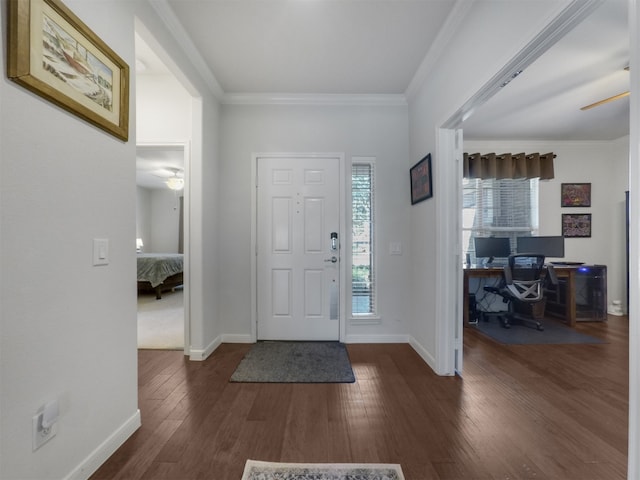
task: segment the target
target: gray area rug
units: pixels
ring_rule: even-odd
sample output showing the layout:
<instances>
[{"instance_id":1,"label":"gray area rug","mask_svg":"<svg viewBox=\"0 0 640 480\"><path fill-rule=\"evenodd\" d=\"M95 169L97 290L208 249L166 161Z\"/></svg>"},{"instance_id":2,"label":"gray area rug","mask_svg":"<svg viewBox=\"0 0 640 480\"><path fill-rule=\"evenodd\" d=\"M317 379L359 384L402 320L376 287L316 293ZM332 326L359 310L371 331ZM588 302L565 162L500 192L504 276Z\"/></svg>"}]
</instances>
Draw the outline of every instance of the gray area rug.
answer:
<instances>
[{"instance_id":1,"label":"gray area rug","mask_svg":"<svg viewBox=\"0 0 640 480\"><path fill-rule=\"evenodd\" d=\"M404 480L402 469L399 464L322 464L278 463L247 460L243 475L242 480Z\"/></svg>"},{"instance_id":2,"label":"gray area rug","mask_svg":"<svg viewBox=\"0 0 640 480\"><path fill-rule=\"evenodd\" d=\"M229 381L233 382L278 383L354 383L355 379L347 351L344 344L337 342L303 342L277 341L260 341L252 346L240 363Z\"/></svg>"},{"instance_id":3,"label":"gray area rug","mask_svg":"<svg viewBox=\"0 0 640 480\"><path fill-rule=\"evenodd\" d=\"M508 329L503 328L499 323L497 319L492 319L486 322L481 320L475 326L479 331L497 341L504 344L519 344L523 345L544 344L597 344L606 343L604 340L585 334L579 332L574 329L553 320L543 320L544 331L539 331L535 329L521 325L513 325Z\"/></svg>"}]
</instances>

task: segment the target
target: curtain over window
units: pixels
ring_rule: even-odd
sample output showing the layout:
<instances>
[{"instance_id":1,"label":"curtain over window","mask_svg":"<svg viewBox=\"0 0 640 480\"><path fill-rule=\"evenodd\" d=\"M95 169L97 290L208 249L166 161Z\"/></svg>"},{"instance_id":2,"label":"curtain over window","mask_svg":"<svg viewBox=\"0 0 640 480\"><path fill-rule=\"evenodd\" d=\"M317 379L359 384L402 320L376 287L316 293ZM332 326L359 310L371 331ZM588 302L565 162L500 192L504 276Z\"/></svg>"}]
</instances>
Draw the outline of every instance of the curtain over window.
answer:
<instances>
[{"instance_id":1,"label":"curtain over window","mask_svg":"<svg viewBox=\"0 0 640 480\"><path fill-rule=\"evenodd\" d=\"M542 154L538 153L530 153L532 154L520 153L515 154L509 153L498 154L492 153L485 154L475 153L473 154L465 153L463 159L464 163L463 168L464 178L475 179L527 179L538 178L542 180L554 179L554 161L555 155L551 153Z\"/></svg>"}]
</instances>

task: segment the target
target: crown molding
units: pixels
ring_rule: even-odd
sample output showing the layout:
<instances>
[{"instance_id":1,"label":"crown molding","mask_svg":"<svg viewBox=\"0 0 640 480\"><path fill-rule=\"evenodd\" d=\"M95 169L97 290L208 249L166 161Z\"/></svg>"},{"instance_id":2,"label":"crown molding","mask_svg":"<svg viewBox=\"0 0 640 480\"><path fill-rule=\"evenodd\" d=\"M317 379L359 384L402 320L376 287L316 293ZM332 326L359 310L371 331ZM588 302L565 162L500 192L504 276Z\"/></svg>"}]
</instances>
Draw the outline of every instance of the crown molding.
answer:
<instances>
[{"instance_id":1,"label":"crown molding","mask_svg":"<svg viewBox=\"0 0 640 480\"><path fill-rule=\"evenodd\" d=\"M225 94L221 99L221 103L231 105L289 105L312 106L390 106L394 107L401 106L407 106L407 100L404 94L283 94L268 93L246 94Z\"/></svg>"},{"instance_id":2,"label":"crown molding","mask_svg":"<svg viewBox=\"0 0 640 480\"><path fill-rule=\"evenodd\" d=\"M411 81L405 92L405 96L409 99L416 95L426 80L430 72L434 69L437 62L444 51L447 45L457 32L460 25L474 4L475 0L457 0L455 4L433 42Z\"/></svg>"},{"instance_id":3,"label":"crown molding","mask_svg":"<svg viewBox=\"0 0 640 480\"><path fill-rule=\"evenodd\" d=\"M219 99L223 98L225 94L221 86L196 47L192 41L189 35L180 22L172 9L166 0L148 0L151 6L156 12L187 57L199 73L214 96Z\"/></svg>"}]
</instances>

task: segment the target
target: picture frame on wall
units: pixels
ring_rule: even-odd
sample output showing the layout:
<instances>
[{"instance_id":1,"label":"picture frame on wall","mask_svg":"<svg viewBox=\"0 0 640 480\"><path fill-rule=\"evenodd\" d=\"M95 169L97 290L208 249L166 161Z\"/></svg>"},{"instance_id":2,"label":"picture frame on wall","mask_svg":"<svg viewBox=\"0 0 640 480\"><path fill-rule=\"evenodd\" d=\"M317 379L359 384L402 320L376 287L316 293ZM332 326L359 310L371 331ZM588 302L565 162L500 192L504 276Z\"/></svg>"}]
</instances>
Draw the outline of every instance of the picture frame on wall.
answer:
<instances>
[{"instance_id":1,"label":"picture frame on wall","mask_svg":"<svg viewBox=\"0 0 640 480\"><path fill-rule=\"evenodd\" d=\"M591 207L591 183L561 183L561 207Z\"/></svg>"},{"instance_id":2,"label":"picture frame on wall","mask_svg":"<svg viewBox=\"0 0 640 480\"><path fill-rule=\"evenodd\" d=\"M59 0L8 0L8 27L7 74L11 80L64 109L124 141L128 141L130 71L128 65L103 41L68 8Z\"/></svg>"},{"instance_id":3,"label":"picture frame on wall","mask_svg":"<svg viewBox=\"0 0 640 480\"><path fill-rule=\"evenodd\" d=\"M432 181L432 175L431 154L429 153L413 166L410 170L411 192L411 204L413 205L432 197L433 196Z\"/></svg>"},{"instance_id":4,"label":"picture frame on wall","mask_svg":"<svg viewBox=\"0 0 640 480\"><path fill-rule=\"evenodd\" d=\"M592 225L592 214L562 214L562 235L567 238L587 237L591 237Z\"/></svg>"}]
</instances>

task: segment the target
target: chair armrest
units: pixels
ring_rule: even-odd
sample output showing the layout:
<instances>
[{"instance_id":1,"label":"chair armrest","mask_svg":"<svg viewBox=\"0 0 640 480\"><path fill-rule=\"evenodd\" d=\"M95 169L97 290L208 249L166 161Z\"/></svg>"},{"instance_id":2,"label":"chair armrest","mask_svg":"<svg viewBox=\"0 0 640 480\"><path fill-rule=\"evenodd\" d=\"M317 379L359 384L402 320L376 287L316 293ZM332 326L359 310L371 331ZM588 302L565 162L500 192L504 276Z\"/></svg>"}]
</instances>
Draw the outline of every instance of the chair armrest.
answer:
<instances>
[{"instance_id":1,"label":"chair armrest","mask_svg":"<svg viewBox=\"0 0 640 480\"><path fill-rule=\"evenodd\" d=\"M554 268L551 264L546 267L547 269L546 278L547 278L549 282L553 285L557 285L558 283L558 278Z\"/></svg>"}]
</instances>

